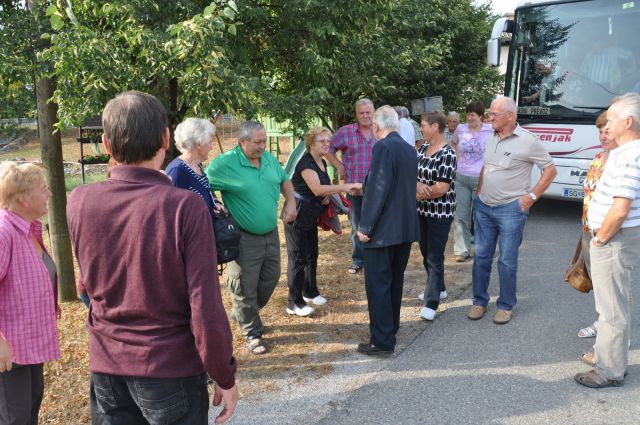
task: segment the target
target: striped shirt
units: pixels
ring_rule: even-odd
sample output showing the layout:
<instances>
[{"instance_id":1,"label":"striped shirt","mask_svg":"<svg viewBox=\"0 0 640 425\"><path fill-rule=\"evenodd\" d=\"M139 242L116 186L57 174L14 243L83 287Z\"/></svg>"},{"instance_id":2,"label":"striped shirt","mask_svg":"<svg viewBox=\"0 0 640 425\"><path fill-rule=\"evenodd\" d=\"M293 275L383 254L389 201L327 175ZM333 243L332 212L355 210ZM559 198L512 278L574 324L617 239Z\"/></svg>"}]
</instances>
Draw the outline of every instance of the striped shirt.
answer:
<instances>
[{"instance_id":1,"label":"striped shirt","mask_svg":"<svg viewBox=\"0 0 640 425\"><path fill-rule=\"evenodd\" d=\"M60 355L58 340L55 293L51 278L42 258L38 253L32 243L32 235L34 235L44 250L42 238L42 224L37 221L29 223L14 213L0 208L0 331L12 349L12 362L23 365L37 364L58 359Z\"/></svg>"},{"instance_id":2,"label":"striped shirt","mask_svg":"<svg viewBox=\"0 0 640 425\"><path fill-rule=\"evenodd\" d=\"M373 147L376 141L374 134L367 140L360 131L358 123L353 123L339 128L333 136L331 142L330 152L334 154L338 151L342 151L342 160L345 170L345 183L363 183L369 171L371 160L371 155Z\"/></svg>"},{"instance_id":3,"label":"striped shirt","mask_svg":"<svg viewBox=\"0 0 640 425\"><path fill-rule=\"evenodd\" d=\"M213 219L217 199L210 190L209 181L200 164L199 165L201 174L197 173L178 156L166 166L165 172L171 179L174 186L180 188L189 190L201 197L207 206L210 214Z\"/></svg>"},{"instance_id":4,"label":"striped shirt","mask_svg":"<svg viewBox=\"0 0 640 425\"><path fill-rule=\"evenodd\" d=\"M613 197L627 198L632 200L631 208L621 227L627 228L640 226L640 139L624 144L611 152L602 175L588 209L588 226L595 231L601 227L613 203Z\"/></svg>"}]
</instances>

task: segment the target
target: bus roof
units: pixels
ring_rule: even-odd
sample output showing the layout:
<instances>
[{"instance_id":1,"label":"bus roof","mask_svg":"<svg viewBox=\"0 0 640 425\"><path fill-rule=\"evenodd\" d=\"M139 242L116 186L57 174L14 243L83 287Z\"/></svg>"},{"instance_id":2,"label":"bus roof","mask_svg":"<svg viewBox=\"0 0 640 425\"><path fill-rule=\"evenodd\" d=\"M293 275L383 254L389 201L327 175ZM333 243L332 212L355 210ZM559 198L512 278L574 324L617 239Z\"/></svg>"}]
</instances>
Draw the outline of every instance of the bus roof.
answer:
<instances>
[{"instance_id":1,"label":"bus roof","mask_svg":"<svg viewBox=\"0 0 640 425\"><path fill-rule=\"evenodd\" d=\"M563 3L569 3L583 1L587 1L585 0L525 0L523 1L522 1L517 5L516 10L521 8L524 7L532 6L544 4Z\"/></svg>"}]
</instances>

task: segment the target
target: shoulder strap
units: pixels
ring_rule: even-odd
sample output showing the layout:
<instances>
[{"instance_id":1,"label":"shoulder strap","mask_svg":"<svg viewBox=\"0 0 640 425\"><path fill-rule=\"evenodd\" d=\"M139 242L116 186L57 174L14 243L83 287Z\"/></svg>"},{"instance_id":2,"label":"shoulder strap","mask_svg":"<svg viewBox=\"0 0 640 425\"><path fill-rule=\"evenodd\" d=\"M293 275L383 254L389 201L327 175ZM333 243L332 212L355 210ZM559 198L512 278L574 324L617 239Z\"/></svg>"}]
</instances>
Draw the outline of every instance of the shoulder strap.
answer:
<instances>
[{"instance_id":1,"label":"shoulder strap","mask_svg":"<svg viewBox=\"0 0 640 425\"><path fill-rule=\"evenodd\" d=\"M578 260L580 257L582 249L582 237L580 234L576 248L574 256L572 262L572 264L575 264Z\"/></svg>"}]
</instances>

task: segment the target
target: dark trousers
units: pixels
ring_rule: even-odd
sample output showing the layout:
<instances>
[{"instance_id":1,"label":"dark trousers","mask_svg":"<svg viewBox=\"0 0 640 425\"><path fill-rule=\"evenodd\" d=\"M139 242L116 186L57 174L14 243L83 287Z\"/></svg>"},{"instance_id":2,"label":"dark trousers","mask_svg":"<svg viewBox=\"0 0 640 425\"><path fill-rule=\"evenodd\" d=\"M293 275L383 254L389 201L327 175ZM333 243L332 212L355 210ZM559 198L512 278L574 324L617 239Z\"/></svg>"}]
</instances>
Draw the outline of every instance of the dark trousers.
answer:
<instances>
[{"instance_id":1,"label":"dark trousers","mask_svg":"<svg viewBox=\"0 0 640 425\"><path fill-rule=\"evenodd\" d=\"M285 233L288 261L287 275L289 292L288 301L289 309L297 305L300 309L307 304L302 297L314 298L320 294L317 287L316 277L318 253L318 235L317 226L310 229L303 229L293 224L285 224Z\"/></svg>"},{"instance_id":2,"label":"dark trousers","mask_svg":"<svg viewBox=\"0 0 640 425\"><path fill-rule=\"evenodd\" d=\"M420 239L419 244L423 259L423 264L427 273L427 280L425 290L425 306L437 311L440 301L440 292L445 290L444 275L444 254L453 218L432 218L419 215L420 231Z\"/></svg>"},{"instance_id":3,"label":"dark trousers","mask_svg":"<svg viewBox=\"0 0 640 425\"><path fill-rule=\"evenodd\" d=\"M151 424L194 425L207 425L209 402L205 374L199 376L178 378L155 378L133 377L96 373L92 373L91 378L90 397L92 416L92 425L142 425Z\"/></svg>"},{"instance_id":4,"label":"dark trousers","mask_svg":"<svg viewBox=\"0 0 640 425\"><path fill-rule=\"evenodd\" d=\"M0 425L38 425L38 415L44 392L43 364L25 365L23 366L14 364L11 371L0 373Z\"/></svg>"},{"instance_id":5,"label":"dark trousers","mask_svg":"<svg viewBox=\"0 0 640 425\"><path fill-rule=\"evenodd\" d=\"M352 243L352 264L361 267L363 266L363 246L356 234L360 220L363 198L362 196L357 196L347 195L347 199L351 202L352 205L349 212L349 219L351 226L351 235L350 235Z\"/></svg>"},{"instance_id":6,"label":"dark trousers","mask_svg":"<svg viewBox=\"0 0 640 425\"><path fill-rule=\"evenodd\" d=\"M400 321L400 313L403 289L404 274L411 250L411 244L407 243L381 248L363 248L364 258L365 286L368 304L370 327L370 342L376 346L385 349L394 349L396 341L396 335L399 329Z\"/></svg>"}]
</instances>

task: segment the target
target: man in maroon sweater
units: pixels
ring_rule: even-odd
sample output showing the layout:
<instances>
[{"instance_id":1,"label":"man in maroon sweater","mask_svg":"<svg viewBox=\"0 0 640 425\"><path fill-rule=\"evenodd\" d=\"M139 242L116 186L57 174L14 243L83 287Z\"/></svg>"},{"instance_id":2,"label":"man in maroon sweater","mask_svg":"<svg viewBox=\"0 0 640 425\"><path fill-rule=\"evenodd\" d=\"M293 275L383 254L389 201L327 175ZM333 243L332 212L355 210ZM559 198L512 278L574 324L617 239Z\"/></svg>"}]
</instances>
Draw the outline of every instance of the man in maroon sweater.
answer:
<instances>
[{"instance_id":1,"label":"man in maroon sweater","mask_svg":"<svg viewBox=\"0 0 640 425\"><path fill-rule=\"evenodd\" d=\"M103 144L118 164L112 168L110 178L104 182L78 187L70 196L67 208L70 232L79 266L81 282L90 298L88 322L91 377L92 424L135 424L144 423L207 424L209 403L206 372L217 382L212 404L219 405L224 398L225 407L215 422L222 423L232 416L239 396L235 382L236 363L232 351L232 337L220 294L213 229L209 213L201 199L190 191L174 188L168 178L160 171L170 139L165 108L152 96L138 92L125 92L108 102L103 113Z\"/></svg>"}]
</instances>

